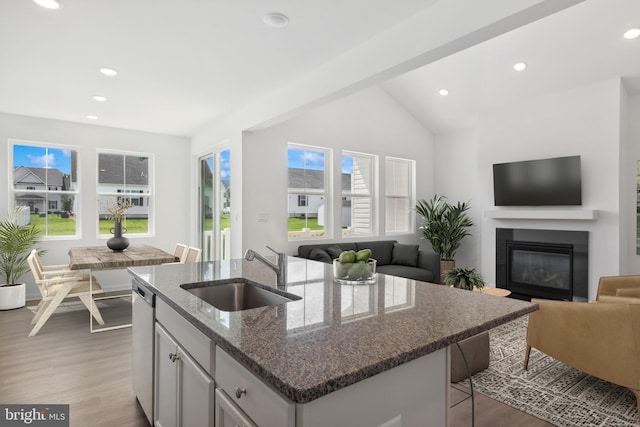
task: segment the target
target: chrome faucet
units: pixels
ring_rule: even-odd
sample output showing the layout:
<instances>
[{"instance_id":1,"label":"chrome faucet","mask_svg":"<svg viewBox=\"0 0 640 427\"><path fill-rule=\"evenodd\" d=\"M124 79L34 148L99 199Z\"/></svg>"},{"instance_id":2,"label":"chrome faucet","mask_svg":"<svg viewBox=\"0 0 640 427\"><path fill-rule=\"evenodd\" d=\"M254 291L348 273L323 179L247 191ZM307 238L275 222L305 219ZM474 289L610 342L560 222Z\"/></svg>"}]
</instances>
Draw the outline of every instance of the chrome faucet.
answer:
<instances>
[{"instance_id":1,"label":"chrome faucet","mask_svg":"<svg viewBox=\"0 0 640 427\"><path fill-rule=\"evenodd\" d=\"M276 274L276 283L278 287L284 287L287 282L287 254L278 252L268 246L265 246L270 250L276 254L276 263L272 262L263 256L259 253L249 248L245 253L244 258L249 261L252 261L256 258L272 269Z\"/></svg>"}]
</instances>

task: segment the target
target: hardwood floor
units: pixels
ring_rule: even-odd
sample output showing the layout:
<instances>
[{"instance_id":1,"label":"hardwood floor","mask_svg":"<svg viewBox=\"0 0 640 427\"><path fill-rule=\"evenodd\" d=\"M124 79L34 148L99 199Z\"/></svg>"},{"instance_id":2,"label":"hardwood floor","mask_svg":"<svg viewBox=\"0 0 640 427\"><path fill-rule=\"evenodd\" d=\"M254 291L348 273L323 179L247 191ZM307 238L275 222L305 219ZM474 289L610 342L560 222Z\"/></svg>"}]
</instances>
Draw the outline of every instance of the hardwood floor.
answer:
<instances>
[{"instance_id":1,"label":"hardwood floor","mask_svg":"<svg viewBox=\"0 0 640 427\"><path fill-rule=\"evenodd\" d=\"M31 327L32 312L27 308L0 312L0 401L4 404L70 404L70 425L76 427L112 427L116 426L145 427L149 425L135 398L131 383L131 328L93 334L89 333L89 315L78 300L77 307L70 306L71 310L59 310L55 312L35 337L27 337ZM101 309L107 322L118 316L114 311ZM117 304L116 300L110 300L109 305ZM127 300L121 300L125 308Z\"/></svg>"},{"instance_id":2,"label":"hardwood floor","mask_svg":"<svg viewBox=\"0 0 640 427\"><path fill-rule=\"evenodd\" d=\"M29 308L0 312L0 404L70 404L70 426L75 427L149 427L148 423L135 398L131 383L131 328L90 334L88 314L79 301L64 309L56 311L35 337L28 338L32 314ZM475 427L523 426L528 427L546 427L550 424L476 393ZM471 426L470 399L451 409L451 427ZM114 309L101 309L107 323L115 320L126 322L130 312L130 306L127 300L119 300ZM452 389L452 401L459 401L461 393Z\"/></svg>"}]
</instances>

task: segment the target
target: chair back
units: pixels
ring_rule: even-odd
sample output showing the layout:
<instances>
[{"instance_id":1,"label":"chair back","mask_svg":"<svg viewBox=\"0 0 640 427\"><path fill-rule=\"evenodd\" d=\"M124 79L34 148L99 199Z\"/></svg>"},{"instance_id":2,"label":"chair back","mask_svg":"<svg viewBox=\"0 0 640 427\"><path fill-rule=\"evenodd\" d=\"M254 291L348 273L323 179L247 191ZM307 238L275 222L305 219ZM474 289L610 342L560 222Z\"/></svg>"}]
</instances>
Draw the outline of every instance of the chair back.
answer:
<instances>
[{"instance_id":1,"label":"chair back","mask_svg":"<svg viewBox=\"0 0 640 427\"><path fill-rule=\"evenodd\" d=\"M186 263L199 262L201 257L201 249L194 247L188 247L184 262Z\"/></svg>"},{"instance_id":2,"label":"chair back","mask_svg":"<svg viewBox=\"0 0 640 427\"><path fill-rule=\"evenodd\" d=\"M181 244L182 243L177 243L175 248L174 251L173 255L178 258L180 262L185 262L185 260L187 253L187 245Z\"/></svg>"},{"instance_id":3,"label":"chair back","mask_svg":"<svg viewBox=\"0 0 640 427\"><path fill-rule=\"evenodd\" d=\"M33 249L27 258L28 263L42 297L47 297L47 290L46 285L41 282L45 279L43 271L36 249Z\"/></svg>"}]
</instances>

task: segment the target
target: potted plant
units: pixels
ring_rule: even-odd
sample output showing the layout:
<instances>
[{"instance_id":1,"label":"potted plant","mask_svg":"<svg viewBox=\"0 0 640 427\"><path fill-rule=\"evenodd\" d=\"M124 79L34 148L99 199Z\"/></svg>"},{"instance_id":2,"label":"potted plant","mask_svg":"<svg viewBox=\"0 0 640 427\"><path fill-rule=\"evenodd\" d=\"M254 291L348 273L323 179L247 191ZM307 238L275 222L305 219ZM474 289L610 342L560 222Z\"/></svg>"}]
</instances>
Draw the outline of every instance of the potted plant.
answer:
<instances>
[{"instance_id":1,"label":"potted plant","mask_svg":"<svg viewBox=\"0 0 640 427\"><path fill-rule=\"evenodd\" d=\"M471 290L475 288L482 289L485 283L480 273L477 273L475 268L457 267L444 272L444 278L443 285L451 286L462 289Z\"/></svg>"},{"instance_id":2,"label":"potted plant","mask_svg":"<svg viewBox=\"0 0 640 427\"><path fill-rule=\"evenodd\" d=\"M455 265L454 257L457 250L460 247L462 239L466 236L471 235L468 231L469 227L473 226L473 223L467 212L470 207L468 202L463 203L459 202L455 205L448 203L445 196L436 195L430 200L420 199L415 208L416 212L422 217L422 224L420 228L424 239L429 240L435 253L439 254L441 261L441 274L440 283L442 283L445 271L453 269Z\"/></svg>"},{"instance_id":3,"label":"potted plant","mask_svg":"<svg viewBox=\"0 0 640 427\"><path fill-rule=\"evenodd\" d=\"M19 218L23 207L19 207L0 220L0 310L5 310L23 307L25 303L25 283L18 283L19 278L29 270L27 259L32 249L40 239L41 229L36 227L35 223L21 224Z\"/></svg>"}]
</instances>

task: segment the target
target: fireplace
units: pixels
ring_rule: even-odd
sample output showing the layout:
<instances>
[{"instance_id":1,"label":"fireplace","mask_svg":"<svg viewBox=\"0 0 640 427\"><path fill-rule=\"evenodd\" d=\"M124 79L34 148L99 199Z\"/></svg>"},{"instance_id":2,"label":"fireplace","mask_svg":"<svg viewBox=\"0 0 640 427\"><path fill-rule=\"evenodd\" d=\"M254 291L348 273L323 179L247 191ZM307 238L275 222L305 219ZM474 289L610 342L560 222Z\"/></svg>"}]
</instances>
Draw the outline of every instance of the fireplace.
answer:
<instances>
[{"instance_id":1,"label":"fireplace","mask_svg":"<svg viewBox=\"0 0 640 427\"><path fill-rule=\"evenodd\" d=\"M586 301L588 296L588 232L580 231L518 229L506 229L498 228L496 234L496 287L510 289L513 297L521 299L542 298L549 299Z\"/></svg>"}]
</instances>

